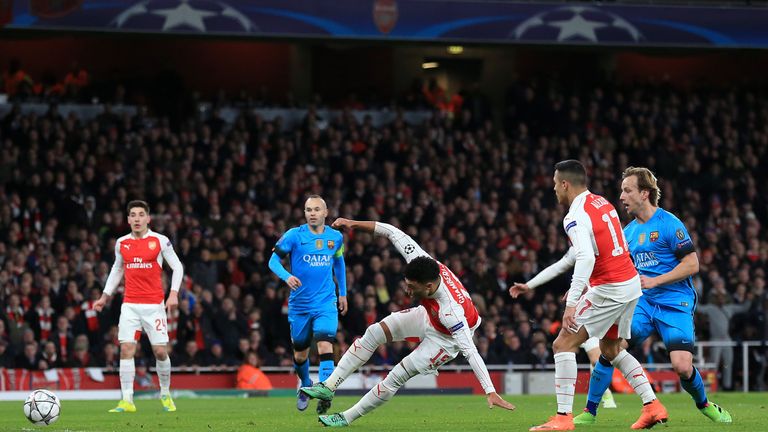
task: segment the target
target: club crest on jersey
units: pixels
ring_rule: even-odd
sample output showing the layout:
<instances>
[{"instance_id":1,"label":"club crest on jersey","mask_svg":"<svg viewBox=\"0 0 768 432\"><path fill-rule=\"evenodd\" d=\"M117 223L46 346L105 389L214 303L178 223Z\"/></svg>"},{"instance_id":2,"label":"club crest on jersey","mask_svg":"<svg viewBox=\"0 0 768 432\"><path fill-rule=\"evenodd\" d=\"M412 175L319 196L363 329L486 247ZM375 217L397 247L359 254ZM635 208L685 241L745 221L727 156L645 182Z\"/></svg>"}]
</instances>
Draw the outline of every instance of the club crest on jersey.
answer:
<instances>
[{"instance_id":1,"label":"club crest on jersey","mask_svg":"<svg viewBox=\"0 0 768 432\"><path fill-rule=\"evenodd\" d=\"M323 247L323 241L321 239L317 239L315 242L315 245L317 250L321 250Z\"/></svg>"},{"instance_id":2,"label":"club crest on jersey","mask_svg":"<svg viewBox=\"0 0 768 432\"><path fill-rule=\"evenodd\" d=\"M151 251L152 250L156 249L157 245L157 242L155 241L151 241L149 242L148 243L148 247Z\"/></svg>"},{"instance_id":3,"label":"club crest on jersey","mask_svg":"<svg viewBox=\"0 0 768 432\"><path fill-rule=\"evenodd\" d=\"M677 229L676 232L676 236L679 240L683 240L685 237L684 233L683 233L682 229Z\"/></svg>"},{"instance_id":4,"label":"club crest on jersey","mask_svg":"<svg viewBox=\"0 0 768 432\"><path fill-rule=\"evenodd\" d=\"M328 239L327 244L328 249L333 250L335 246L335 241L331 240L329 240Z\"/></svg>"},{"instance_id":5,"label":"club crest on jersey","mask_svg":"<svg viewBox=\"0 0 768 432\"><path fill-rule=\"evenodd\" d=\"M652 231L650 234L649 238L650 242L655 242L658 240L659 236L659 231Z\"/></svg>"},{"instance_id":6,"label":"club crest on jersey","mask_svg":"<svg viewBox=\"0 0 768 432\"><path fill-rule=\"evenodd\" d=\"M638 241L639 245L643 245L645 241L646 237L646 233L640 233L638 237Z\"/></svg>"}]
</instances>

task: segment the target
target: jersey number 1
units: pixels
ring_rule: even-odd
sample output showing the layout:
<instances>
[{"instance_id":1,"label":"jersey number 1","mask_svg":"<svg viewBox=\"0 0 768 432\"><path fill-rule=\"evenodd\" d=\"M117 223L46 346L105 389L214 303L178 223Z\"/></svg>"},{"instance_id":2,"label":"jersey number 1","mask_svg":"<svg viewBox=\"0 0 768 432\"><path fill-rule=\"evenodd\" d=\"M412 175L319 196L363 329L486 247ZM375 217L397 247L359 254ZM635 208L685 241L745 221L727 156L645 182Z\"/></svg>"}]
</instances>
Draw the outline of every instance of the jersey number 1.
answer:
<instances>
[{"instance_id":1,"label":"jersey number 1","mask_svg":"<svg viewBox=\"0 0 768 432\"><path fill-rule=\"evenodd\" d=\"M620 222L617 211L615 209L606 214L602 214L602 220L607 224L613 243L612 256L620 256L626 251L628 251L628 246L621 230ZM619 241L617 231L622 236L623 248Z\"/></svg>"}]
</instances>

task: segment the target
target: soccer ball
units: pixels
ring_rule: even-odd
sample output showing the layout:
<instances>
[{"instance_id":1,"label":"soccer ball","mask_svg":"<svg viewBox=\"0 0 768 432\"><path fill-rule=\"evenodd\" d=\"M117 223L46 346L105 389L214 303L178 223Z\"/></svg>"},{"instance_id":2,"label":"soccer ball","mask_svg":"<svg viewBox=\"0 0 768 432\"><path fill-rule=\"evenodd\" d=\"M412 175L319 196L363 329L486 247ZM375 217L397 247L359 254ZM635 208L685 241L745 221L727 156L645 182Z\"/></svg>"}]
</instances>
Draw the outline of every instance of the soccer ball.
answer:
<instances>
[{"instance_id":1,"label":"soccer ball","mask_svg":"<svg viewBox=\"0 0 768 432\"><path fill-rule=\"evenodd\" d=\"M59 398L50 391L42 389L38 389L33 391L26 400L23 407L24 413L29 421L36 425L48 425L57 421L60 415L61 409L61 404Z\"/></svg>"}]
</instances>

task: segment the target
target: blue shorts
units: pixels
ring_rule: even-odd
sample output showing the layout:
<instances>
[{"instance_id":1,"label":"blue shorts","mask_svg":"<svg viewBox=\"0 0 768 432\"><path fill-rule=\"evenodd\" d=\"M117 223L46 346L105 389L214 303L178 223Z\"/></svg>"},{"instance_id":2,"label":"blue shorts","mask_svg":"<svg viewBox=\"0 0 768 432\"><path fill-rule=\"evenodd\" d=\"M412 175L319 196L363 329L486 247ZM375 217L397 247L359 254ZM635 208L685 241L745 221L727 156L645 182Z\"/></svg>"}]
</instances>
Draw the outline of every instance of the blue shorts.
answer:
<instances>
[{"instance_id":1,"label":"blue shorts","mask_svg":"<svg viewBox=\"0 0 768 432\"><path fill-rule=\"evenodd\" d=\"M296 313L289 313L288 318L293 346L295 351L301 351L309 348L313 338L317 341L323 341L334 342L338 326L338 312L334 306L320 310Z\"/></svg>"},{"instance_id":2,"label":"blue shorts","mask_svg":"<svg viewBox=\"0 0 768 432\"><path fill-rule=\"evenodd\" d=\"M695 301L690 302L690 310L684 310L651 303L642 296L638 299L632 322L630 346L635 346L640 344L654 331L659 334L669 352L674 351L688 351L693 353L695 339L694 320Z\"/></svg>"}]
</instances>

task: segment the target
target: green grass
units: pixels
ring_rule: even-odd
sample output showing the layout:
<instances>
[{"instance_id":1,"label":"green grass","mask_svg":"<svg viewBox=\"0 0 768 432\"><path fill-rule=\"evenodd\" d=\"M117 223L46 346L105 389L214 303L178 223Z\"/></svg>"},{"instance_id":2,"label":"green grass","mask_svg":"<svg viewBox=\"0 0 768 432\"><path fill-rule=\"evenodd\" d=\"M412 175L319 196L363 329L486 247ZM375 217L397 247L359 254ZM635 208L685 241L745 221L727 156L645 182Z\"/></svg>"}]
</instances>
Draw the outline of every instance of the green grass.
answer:
<instances>
[{"instance_id":1,"label":"green grass","mask_svg":"<svg viewBox=\"0 0 768 432\"><path fill-rule=\"evenodd\" d=\"M273 432L319 430L313 402L308 410L302 413L296 411L294 398L273 397L244 399L176 399L178 411L174 413L163 413L158 400L137 400L138 412L133 414L110 414L105 411L115 406L115 401L64 401L60 421L48 427L35 427L22 414L22 402L0 402L0 431L40 430L51 431L103 431L160 432L183 431L187 432L230 431ZM555 396L510 396L506 398L517 405L517 411L509 412L496 408L489 411L482 396L402 396L396 396L386 405L353 423L352 429L363 431L526 431L530 426L542 423L555 412ZM722 430L754 432L768 430L765 419L768 414L768 393L731 393L712 395L711 399L730 410L734 418L734 424L726 426L713 424L696 410L687 394L663 394L660 398L670 412L669 428L658 427L664 430L705 432ZM577 430L600 431L628 430L640 413L639 399L633 395L617 395L619 409L601 410L598 425L581 427ZM334 402L331 412L347 409L357 401L357 397L338 397ZM582 408L586 397L580 394L575 401L576 412Z\"/></svg>"}]
</instances>

